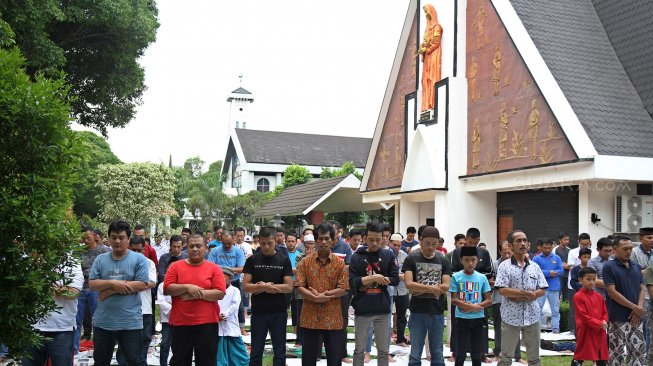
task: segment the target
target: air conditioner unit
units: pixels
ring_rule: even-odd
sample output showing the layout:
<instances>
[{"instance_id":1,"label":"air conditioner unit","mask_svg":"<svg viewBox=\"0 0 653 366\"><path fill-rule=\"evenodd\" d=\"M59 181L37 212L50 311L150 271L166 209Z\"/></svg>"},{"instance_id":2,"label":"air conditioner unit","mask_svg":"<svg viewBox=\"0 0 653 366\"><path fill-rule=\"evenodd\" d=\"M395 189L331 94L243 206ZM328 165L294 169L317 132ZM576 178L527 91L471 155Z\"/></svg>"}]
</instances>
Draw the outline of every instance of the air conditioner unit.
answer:
<instances>
[{"instance_id":1,"label":"air conditioner unit","mask_svg":"<svg viewBox=\"0 0 653 366\"><path fill-rule=\"evenodd\" d=\"M641 227L653 227L653 196L641 196L636 195L632 196L618 195L615 201L615 232L628 233L638 233Z\"/></svg>"}]
</instances>

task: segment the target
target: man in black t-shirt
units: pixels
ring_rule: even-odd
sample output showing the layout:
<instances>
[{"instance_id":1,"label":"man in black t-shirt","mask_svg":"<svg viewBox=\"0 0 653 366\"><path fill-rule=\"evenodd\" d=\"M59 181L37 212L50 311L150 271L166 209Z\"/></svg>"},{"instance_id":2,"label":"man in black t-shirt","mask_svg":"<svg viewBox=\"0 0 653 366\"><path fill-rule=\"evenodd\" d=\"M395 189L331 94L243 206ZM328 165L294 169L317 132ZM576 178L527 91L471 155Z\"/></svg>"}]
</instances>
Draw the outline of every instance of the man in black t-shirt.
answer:
<instances>
[{"instance_id":1,"label":"man in black t-shirt","mask_svg":"<svg viewBox=\"0 0 653 366\"><path fill-rule=\"evenodd\" d=\"M286 360L286 337L287 309L286 294L291 293L293 289L292 272L292 266L288 256L284 255L275 249L275 241L276 229L272 227L263 227L259 233L260 243L260 251L247 259L244 266L244 291L252 294L251 339L250 365L261 366L266 337L269 331L271 336L274 355L273 366L285 366Z\"/></svg>"},{"instance_id":2,"label":"man in black t-shirt","mask_svg":"<svg viewBox=\"0 0 653 366\"><path fill-rule=\"evenodd\" d=\"M444 314L446 307L446 294L449 289L449 285L451 273L451 264L447 261L442 253L436 250L440 237L438 229L428 225L423 232L420 250L409 254L405 260L402 269L406 286L411 291L412 295L409 306L411 314L409 322L409 327L411 334L411 351L409 359L409 366L421 365L421 357L426 336L428 335L432 364L444 364L443 349Z\"/></svg>"}]
</instances>

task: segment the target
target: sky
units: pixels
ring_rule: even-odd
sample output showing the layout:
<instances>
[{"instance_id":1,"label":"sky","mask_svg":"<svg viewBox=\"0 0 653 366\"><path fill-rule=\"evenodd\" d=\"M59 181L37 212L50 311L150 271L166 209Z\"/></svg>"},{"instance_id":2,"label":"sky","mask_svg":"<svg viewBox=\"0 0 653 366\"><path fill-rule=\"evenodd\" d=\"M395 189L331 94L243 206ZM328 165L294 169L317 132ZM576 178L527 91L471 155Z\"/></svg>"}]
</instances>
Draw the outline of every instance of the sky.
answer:
<instances>
[{"instance_id":1,"label":"sky","mask_svg":"<svg viewBox=\"0 0 653 366\"><path fill-rule=\"evenodd\" d=\"M408 0L286 0L249 0L227 1L203 0L158 0L159 26L156 42L150 45L139 62L144 66L146 89L135 117L124 129L109 129L109 143L114 153L124 162L151 162L167 164L170 154L174 165L181 165L189 157L198 156L208 164L224 158L228 141L229 93L240 86L239 75L243 74L242 87L253 93L254 102L250 108L248 129L369 137L373 135L408 6Z\"/></svg>"}]
</instances>

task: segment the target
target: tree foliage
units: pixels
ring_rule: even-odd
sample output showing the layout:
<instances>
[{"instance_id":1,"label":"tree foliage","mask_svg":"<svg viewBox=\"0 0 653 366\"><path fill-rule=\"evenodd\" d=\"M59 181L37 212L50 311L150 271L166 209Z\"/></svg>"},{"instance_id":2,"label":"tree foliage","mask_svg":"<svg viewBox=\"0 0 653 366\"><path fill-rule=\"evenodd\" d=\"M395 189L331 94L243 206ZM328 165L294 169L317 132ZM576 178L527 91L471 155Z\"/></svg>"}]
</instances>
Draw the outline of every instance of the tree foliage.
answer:
<instances>
[{"instance_id":1,"label":"tree foliage","mask_svg":"<svg viewBox=\"0 0 653 366\"><path fill-rule=\"evenodd\" d=\"M124 219L133 224L139 223L148 224L164 215L176 214L173 203L173 199L176 186L176 181L172 170L162 164L142 163L129 163L131 164L108 165L101 165L98 170L98 177L97 186L98 190L96 198L100 206L100 217L107 222L119 219Z\"/></svg>"},{"instance_id":2,"label":"tree foliage","mask_svg":"<svg viewBox=\"0 0 653 366\"><path fill-rule=\"evenodd\" d=\"M210 228L214 222L221 222L223 218L225 204L228 197L223 191L223 186L226 177L221 174L221 170L209 170L201 175L190 184L188 199L186 203L188 210L202 220L205 224L205 228Z\"/></svg>"},{"instance_id":3,"label":"tree foliage","mask_svg":"<svg viewBox=\"0 0 653 366\"><path fill-rule=\"evenodd\" d=\"M73 187L74 197L74 212L79 217L86 215L92 218L97 217L100 207L95 197L95 185L98 179L97 168L103 164L117 164L122 163L112 151L106 139L90 131L76 131L74 133L78 136L79 145L82 151L82 159L75 169L79 180Z\"/></svg>"},{"instance_id":4,"label":"tree foliage","mask_svg":"<svg viewBox=\"0 0 653 366\"><path fill-rule=\"evenodd\" d=\"M343 164L341 168L337 169L323 168L321 173L320 178L326 179L328 178L332 178L345 175L353 174L360 180L362 180L362 175L356 169L356 167L352 161L350 161Z\"/></svg>"},{"instance_id":5,"label":"tree foliage","mask_svg":"<svg viewBox=\"0 0 653 366\"><path fill-rule=\"evenodd\" d=\"M253 190L244 194L234 196L229 198L226 203L224 209L224 223L226 227L233 228L240 226L244 227L251 232L256 224L256 220L253 216L257 209L269 200L267 193L263 193Z\"/></svg>"},{"instance_id":6,"label":"tree foliage","mask_svg":"<svg viewBox=\"0 0 653 366\"><path fill-rule=\"evenodd\" d=\"M56 75L63 70L71 87L69 93L76 98L71 102L72 114L77 121L83 125L95 128L105 134L108 126L117 127L125 126L134 116L136 107L141 101L142 94L145 89L143 68L137 63L144 51L155 39L158 25L156 4L154 0L95 0L67 1L45 0L6 0L0 2L0 17L9 24L15 35L15 41L27 59L27 71L31 76L41 72L48 76Z\"/></svg>"},{"instance_id":7,"label":"tree foliage","mask_svg":"<svg viewBox=\"0 0 653 366\"><path fill-rule=\"evenodd\" d=\"M0 343L7 345L16 357L40 339L33 330L31 325L56 308L52 295L52 285L64 277L55 269L62 267L79 236L79 228L72 214L72 186L74 182L74 166L78 163L79 153L77 141L69 126L69 92L62 77L50 80L38 74L32 80L24 69L24 60L17 49L10 50L0 48L0 267ZM12 43L4 38L2 44Z\"/></svg>"},{"instance_id":8,"label":"tree foliage","mask_svg":"<svg viewBox=\"0 0 653 366\"><path fill-rule=\"evenodd\" d=\"M309 182L312 177L308 169L304 167L297 164L292 164L285 169L283 173L282 182L283 187L286 188L297 185L302 184Z\"/></svg>"}]
</instances>

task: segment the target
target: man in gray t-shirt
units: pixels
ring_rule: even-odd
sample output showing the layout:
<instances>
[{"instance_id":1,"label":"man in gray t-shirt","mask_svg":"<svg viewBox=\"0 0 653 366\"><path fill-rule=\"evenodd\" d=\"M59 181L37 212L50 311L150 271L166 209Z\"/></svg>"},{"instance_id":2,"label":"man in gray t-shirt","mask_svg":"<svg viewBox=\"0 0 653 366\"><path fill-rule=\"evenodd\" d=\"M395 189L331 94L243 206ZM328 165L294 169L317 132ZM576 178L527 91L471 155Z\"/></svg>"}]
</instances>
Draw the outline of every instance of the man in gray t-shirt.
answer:
<instances>
[{"instance_id":1,"label":"man in gray t-shirt","mask_svg":"<svg viewBox=\"0 0 653 366\"><path fill-rule=\"evenodd\" d=\"M77 303L76 324L74 332L74 350L77 354L79 350L79 342L83 319L87 309L91 317L94 315L98 302L98 292L89 290L88 285L89 274L92 266L97 256L110 251L110 249L102 245L98 245L95 239L96 234L91 228L84 228L82 237L85 248L81 255L81 263L84 280L82 289L79 295Z\"/></svg>"}]
</instances>

